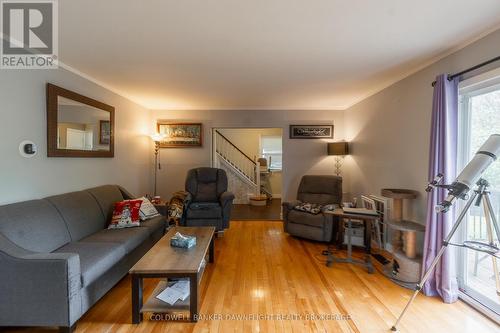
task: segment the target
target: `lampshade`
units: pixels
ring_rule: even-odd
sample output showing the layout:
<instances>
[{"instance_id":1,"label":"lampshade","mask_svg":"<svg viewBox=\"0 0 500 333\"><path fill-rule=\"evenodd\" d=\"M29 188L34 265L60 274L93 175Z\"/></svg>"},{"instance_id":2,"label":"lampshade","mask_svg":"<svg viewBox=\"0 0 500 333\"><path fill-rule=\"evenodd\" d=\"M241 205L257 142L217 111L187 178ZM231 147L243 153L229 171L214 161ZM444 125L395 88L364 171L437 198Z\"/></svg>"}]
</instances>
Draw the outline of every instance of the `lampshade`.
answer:
<instances>
[{"instance_id":1,"label":"lampshade","mask_svg":"<svg viewBox=\"0 0 500 333\"><path fill-rule=\"evenodd\" d=\"M348 147L348 143L346 142L331 142L333 143L328 143L328 147L327 145L328 151L328 155L334 155L338 156L347 155L349 154Z\"/></svg>"},{"instance_id":2,"label":"lampshade","mask_svg":"<svg viewBox=\"0 0 500 333\"><path fill-rule=\"evenodd\" d=\"M151 139L156 142L162 141L166 136L165 134L156 133L151 135Z\"/></svg>"}]
</instances>

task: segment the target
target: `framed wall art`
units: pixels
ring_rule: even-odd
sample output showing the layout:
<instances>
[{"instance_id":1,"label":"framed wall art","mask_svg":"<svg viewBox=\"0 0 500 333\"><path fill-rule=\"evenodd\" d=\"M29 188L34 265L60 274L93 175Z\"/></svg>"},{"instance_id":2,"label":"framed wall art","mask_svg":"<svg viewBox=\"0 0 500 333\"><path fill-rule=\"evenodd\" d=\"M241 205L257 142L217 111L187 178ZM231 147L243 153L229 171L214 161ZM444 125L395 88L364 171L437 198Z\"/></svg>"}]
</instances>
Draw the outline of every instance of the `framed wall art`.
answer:
<instances>
[{"instance_id":1,"label":"framed wall art","mask_svg":"<svg viewBox=\"0 0 500 333\"><path fill-rule=\"evenodd\" d=\"M174 123L158 121L157 124L157 130L159 134L164 134L165 138L160 142L160 148L164 148L201 147L203 139L202 123Z\"/></svg>"},{"instance_id":2,"label":"framed wall art","mask_svg":"<svg viewBox=\"0 0 500 333\"><path fill-rule=\"evenodd\" d=\"M111 131L111 125L110 121L104 120L100 120L99 131L99 144L108 144L110 143Z\"/></svg>"},{"instance_id":3,"label":"framed wall art","mask_svg":"<svg viewBox=\"0 0 500 333\"><path fill-rule=\"evenodd\" d=\"M290 139L333 139L333 125L290 125L290 133L289 135Z\"/></svg>"}]
</instances>

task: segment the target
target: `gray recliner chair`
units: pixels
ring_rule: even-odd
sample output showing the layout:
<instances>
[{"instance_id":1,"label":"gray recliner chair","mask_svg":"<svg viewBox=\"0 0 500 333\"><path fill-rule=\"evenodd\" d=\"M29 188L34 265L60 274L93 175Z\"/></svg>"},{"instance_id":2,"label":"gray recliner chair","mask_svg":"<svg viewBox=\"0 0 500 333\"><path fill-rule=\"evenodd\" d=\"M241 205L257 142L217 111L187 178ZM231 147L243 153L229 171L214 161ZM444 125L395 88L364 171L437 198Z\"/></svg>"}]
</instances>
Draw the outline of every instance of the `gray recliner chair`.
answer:
<instances>
[{"instance_id":1,"label":"gray recliner chair","mask_svg":"<svg viewBox=\"0 0 500 333\"><path fill-rule=\"evenodd\" d=\"M234 198L233 194L227 191L228 183L226 172L221 169L205 167L188 170L185 186L185 190L190 193L190 197L187 202L184 215L181 221L181 225L190 226L215 226L217 232L229 228L230 216Z\"/></svg>"},{"instance_id":2,"label":"gray recliner chair","mask_svg":"<svg viewBox=\"0 0 500 333\"><path fill-rule=\"evenodd\" d=\"M332 238L332 234L337 228L337 223L334 223L334 216L322 212L317 215L297 210L293 208L302 202L320 204L324 205L329 204L333 204L340 205L342 198L342 178L337 176L307 175L302 177L299 187L296 201L288 202L283 202L283 211L284 231L292 235L312 240L329 242Z\"/></svg>"}]
</instances>

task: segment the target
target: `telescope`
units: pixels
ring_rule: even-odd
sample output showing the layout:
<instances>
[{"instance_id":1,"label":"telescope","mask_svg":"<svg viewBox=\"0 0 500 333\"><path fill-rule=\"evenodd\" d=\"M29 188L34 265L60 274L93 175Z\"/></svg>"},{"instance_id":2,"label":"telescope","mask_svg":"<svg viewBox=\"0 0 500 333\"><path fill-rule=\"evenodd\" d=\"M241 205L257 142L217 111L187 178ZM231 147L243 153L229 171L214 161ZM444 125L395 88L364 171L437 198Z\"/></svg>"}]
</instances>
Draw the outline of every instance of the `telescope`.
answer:
<instances>
[{"instance_id":1,"label":"telescope","mask_svg":"<svg viewBox=\"0 0 500 333\"><path fill-rule=\"evenodd\" d=\"M478 180L483 173L500 155L500 134L492 134L477 151L473 158L462 171L451 185L439 185L439 183L443 178L443 174L438 174L435 179L428 184L426 191L428 192L437 187L448 189L448 196L434 208L438 212L447 212L457 198L467 200L470 189Z\"/></svg>"},{"instance_id":2,"label":"telescope","mask_svg":"<svg viewBox=\"0 0 500 333\"><path fill-rule=\"evenodd\" d=\"M485 253L492 256L493 267L497 290L497 294L500 295L500 275L497 268L497 259L500 259L500 249L494 239L493 230L496 234L496 238L500 240L500 229L489 196L490 192L486 189L489 185L485 179L480 178L484 172L500 155L500 134L492 134L484 143L476 153L472 159L457 177L453 183L449 185L443 185L439 184L443 178L443 174L438 174L427 186L426 191L429 192L436 188L443 188L449 190L446 198L435 207L435 211L443 213L447 212L453 204L456 199L468 200L462 210L448 235L443 240L441 247L424 274L420 282L416 285L415 290L396 322L391 328L392 331L397 331L397 326L412 303L422 289L427 280L431 277L431 274L443 255L448 245L457 246ZM475 240L465 240L461 244L451 243L451 239L465 217L472 204L477 197L476 207L482 202L487 226L488 239L488 243ZM471 188L475 183L478 187L472 192L472 197L468 199L468 194Z\"/></svg>"}]
</instances>

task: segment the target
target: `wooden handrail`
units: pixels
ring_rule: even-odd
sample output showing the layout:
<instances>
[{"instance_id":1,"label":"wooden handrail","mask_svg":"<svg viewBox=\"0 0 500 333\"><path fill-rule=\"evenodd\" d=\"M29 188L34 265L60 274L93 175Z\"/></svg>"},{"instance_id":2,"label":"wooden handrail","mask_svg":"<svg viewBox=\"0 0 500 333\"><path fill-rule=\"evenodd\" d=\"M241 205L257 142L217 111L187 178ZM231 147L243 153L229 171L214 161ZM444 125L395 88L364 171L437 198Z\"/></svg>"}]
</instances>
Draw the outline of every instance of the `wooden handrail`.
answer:
<instances>
[{"instance_id":1,"label":"wooden handrail","mask_svg":"<svg viewBox=\"0 0 500 333\"><path fill-rule=\"evenodd\" d=\"M222 137L224 139L233 147L236 149L251 162L255 165L256 165L256 162L253 160L242 151L233 143L230 140L217 130L216 129L216 133Z\"/></svg>"}]
</instances>

